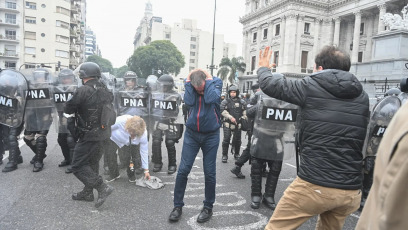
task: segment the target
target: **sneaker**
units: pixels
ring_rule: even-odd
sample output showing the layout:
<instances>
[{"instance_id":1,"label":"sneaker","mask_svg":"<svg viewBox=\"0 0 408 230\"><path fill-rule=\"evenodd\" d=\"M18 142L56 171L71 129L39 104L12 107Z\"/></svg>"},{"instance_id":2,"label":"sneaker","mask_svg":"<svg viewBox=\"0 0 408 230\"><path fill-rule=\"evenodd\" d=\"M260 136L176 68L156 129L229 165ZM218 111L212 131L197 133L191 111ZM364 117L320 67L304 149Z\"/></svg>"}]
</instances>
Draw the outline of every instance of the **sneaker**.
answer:
<instances>
[{"instance_id":1,"label":"sneaker","mask_svg":"<svg viewBox=\"0 0 408 230\"><path fill-rule=\"evenodd\" d=\"M135 175L133 175L129 177L129 182L132 183L136 182L136 178Z\"/></svg>"},{"instance_id":2,"label":"sneaker","mask_svg":"<svg viewBox=\"0 0 408 230\"><path fill-rule=\"evenodd\" d=\"M95 207L98 208L104 203L106 199L114 190L115 189L111 186L106 184L102 184L100 188L98 190L98 198L96 204L95 202Z\"/></svg>"},{"instance_id":3,"label":"sneaker","mask_svg":"<svg viewBox=\"0 0 408 230\"><path fill-rule=\"evenodd\" d=\"M115 177L109 176L108 177L105 181L108 182L106 183L112 182L120 178L120 173L119 175Z\"/></svg>"}]
</instances>

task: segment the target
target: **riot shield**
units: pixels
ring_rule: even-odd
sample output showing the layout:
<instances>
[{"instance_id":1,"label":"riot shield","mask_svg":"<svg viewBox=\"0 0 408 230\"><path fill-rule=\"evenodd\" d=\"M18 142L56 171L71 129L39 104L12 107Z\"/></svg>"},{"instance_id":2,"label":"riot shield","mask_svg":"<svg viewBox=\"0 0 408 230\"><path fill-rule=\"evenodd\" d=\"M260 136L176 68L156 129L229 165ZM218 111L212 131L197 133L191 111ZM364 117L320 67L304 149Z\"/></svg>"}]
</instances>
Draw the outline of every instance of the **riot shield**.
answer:
<instances>
[{"instance_id":1,"label":"riot shield","mask_svg":"<svg viewBox=\"0 0 408 230\"><path fill-rule=\"evenodd\" d=\"M25 77L21 73L11 69L7 69L0 72L0 124L6 125L12 127L17 127L21 125L24 119L24 114L25 110L26 100L25 94L28 88L28 85Z\"/></svg>"},{"instance_id":2,"label":"riot shield","mask_svg":"<svg viewBox=\"0 0 408 230\"><path fill-rule=\"evenodd\" d=\"M291 158L295 153L295 123L297 119L298 107L292 104L273 98L261 93L258 98L256 115L254 121L254 126L250 151L251 155L262 159L271 160L282 160Z\"/></svg>"},{"instance_id":3,"label":"riot shield","mask_svg":"<svg viewBox=\"0 0 408 230\"><path fill-rule=\"evenodd\" d=\"M25 129L28 131L36 131L49 130L53 120L53 117L56 117L56 113L54 100L53 95L53 86L56 79L48 70L44 69L28 69L23 71L24 72L29 84L29 88L26 93L27 101L26 105L25 122Z\"/></svg>"},{"instance_id":4,"label":"riot shield","mask_svg":"<svg viewBox=\"0 0 408 230\"><path fill-rule=\"evenodd\" d=\"M130 115L135 115L145 117L149 115L149 97L148 93L146 89L142 87L138 87L134 89L129 91L123 90L118 91L115 95L115 102L117 109L117 115L123 115L127 114Z\"/></svg>"},{"instance_id":5,"label":"riot shield","mask_svg":"<svg viewBox=\"0 0 408 230\"><path fill-rule=\"evenodd\" d=\"M364 157L369 156L376 156L378 147L385 132L391 120L397 111L401 106L401 100L396 96L387 96L380 101L375 105L369 121L365 143L363 150Z\"/></svg>"},{"instance_id":6,"label":"riot shield","mask_svg":"<svg viewBox=\"0 0 408 230\"><path fill-rule=\"evenodd\" d=\"M400 98L401 104L401 105L405 104L407 102L408 98L408 93L404 92L401 92L398 96L399 100Z\"/></svg>"},{"instance_id":7,"label":"riot shield","mask_svg":"<svg viewBox=\"0 0 408 230\"><path fill-rule=\"evenodd\" d=\"M53 95L55 105L58 115L58 122L54 122L56 129L58 133L70 133L68 129L67 128L67 118L63 116L65 103L70 99L78 87L78 83L74 77L70 78L69 77L63 78L58 77L58 83L54 86Z\"/></svg>"},{"instance_id":8,"label":"riot shield","mask_svg":"<svg viewBox=\"0 0 408 230\"><path fill-rule=\"evenodd\" d=\"M101 74L101 78L100 80L108 89L110 91L113 93L115 93L115 87L116 83L115 80L115 76L108 73L103 73Z\"/></svg>"}]
</instances>

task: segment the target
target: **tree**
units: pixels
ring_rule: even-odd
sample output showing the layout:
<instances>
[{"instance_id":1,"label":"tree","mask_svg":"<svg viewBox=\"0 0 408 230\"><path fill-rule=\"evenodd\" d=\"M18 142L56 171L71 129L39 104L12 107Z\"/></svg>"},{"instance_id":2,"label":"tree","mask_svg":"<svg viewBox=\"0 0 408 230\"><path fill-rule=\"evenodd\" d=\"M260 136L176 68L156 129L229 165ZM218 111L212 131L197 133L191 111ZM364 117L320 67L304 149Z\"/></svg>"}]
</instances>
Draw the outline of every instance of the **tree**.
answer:
<instances>
[{"instance_id":1,"label":"tree","mask_svg":"<svg viewBox=\"0 0 408 230\"><path fill-rule=\"evenodd\" d=\"M129 71L129 67L126 65L124 65L119 68L114 68L114 75L117 77L122 78L127 71Z\"/></svg>"},{"instance_id":2,"label":"tree","mask_svg":"<svg viewBox=\"0 0 408 230\"><path fill-rule=\"evenodd\" d=\"M235 81L235 77L238 72L244 72L246 67L246 65L244 62L244 58L240 57L229 59L228 57L223 57L219 65L220 69L218 70L217 75L218 76L224 81L227 79L229 82L234 83Z\"/></svg>"},{"instance_id":3,"label":"tree","mask_svg":"<svg viewBox=\"0 0 408 230\"><path fill-rule=\"evenodd\" d=\"M130 70L135 72L139 77L147 78L147 76L151 75L153 70L161 70L163 74L172 74L177 75L180 73L180 69L184 67L185 64L184 57L174 44L169 41L163 40L156 40L158 41L153 41L150 45L139 47L135 50L132 56L128 59L127 64Z\"/></svg>"},{"instance_id":4,"label":"tree","mask_svg":"<svg viewBox=\"0 0 408 230\"><path fill-rule=\"evenodd\" d=\"M113 74L113 68L112 63L108 60L96 55L90 55L86 60L86 62L93 62L99 65L101 70L101 72L108 72L112 74Z\"/></svg>"}]
</instances>

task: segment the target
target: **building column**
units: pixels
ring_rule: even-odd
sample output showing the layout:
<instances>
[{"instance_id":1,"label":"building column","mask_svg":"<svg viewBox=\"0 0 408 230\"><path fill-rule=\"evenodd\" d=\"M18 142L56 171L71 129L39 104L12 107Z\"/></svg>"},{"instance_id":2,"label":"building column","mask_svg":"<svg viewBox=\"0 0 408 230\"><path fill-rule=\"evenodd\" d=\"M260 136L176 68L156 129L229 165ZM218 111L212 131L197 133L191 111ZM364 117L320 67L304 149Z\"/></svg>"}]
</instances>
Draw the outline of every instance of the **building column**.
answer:
<instances>
[{"instance_id":1,"label":"building column","mask_svg":"<svg viewBox=\"0 0 408 230\"><path fill-rule=\"evenodd\" d=\"M378 5L379 11L379 18L378 29L378 33L380 33L384 31L385 30L385 26L382 20L381 19L384 14L386 14L386 4L384 3L380 5Z\"/></svg>"},{"instance_id":2,"label":"building column","mask_svg":"<svg viewBox=\"0 0 408 230\"><path fill-rule=\"evenodd\" d=\"M286 22L286 17L284 16L282 16L280 26L280 37L281 37L280 41L279 54L278 65L280 68L283 64L283 60L285 49L285 44Z\"/></svg>"},{"instance_id":3,"label":"building column","mask_svg":"<svg viewBox=\"0 0 408 230\"><path fill-rule=\"evenodd\" d=\"M296 27L297 19L296 21L297 16L294 12L290 14L286 15L286 23L285 30L286 28L285 37L285 43L284 47L285 53L283 63L284 71L289 71L293 68L294 64L295 49L294 48L296 47L295 40L296 32L297 28Z\"/></svg>"},{"instance_id":4,"label":"building column","mask_svg":"<svg viewBox=\"0 0 408 230\"><path fill-rule=\"evenodd\" d=\"M315 57L319 51L319 37L320 31L321 19L316 17L315 22L313 34L314 38L313 51L313 56Z\"/></svg>"},{"instance_id":5,"label":"building column","mask_svg":"<svg viewBox=\"0 0 408 230\"><path fill-rule=\"evenodd\" d=\"M353 38L353 46L351 62L355 64L358 60L358 56L360 39L360 35L361 19L361 11L358 11L354 13L355 17L354 29Z\"/></svg>"},{"instance_id":6,"label":"building column","mask_svg":"<svg viewBox=\"0 0 408 230\"><path fill-rule=\"evenodd\" d=\"M334 35L333 40L333 45L337 47L339 47L340 33L340 29L341 19L338 17L334 19L335 21Z\"/></svg>"},{"instance_id":7,"label":"building column","mask_svg":"<svg viewBox=\"0 0 408 230\"><path fill-rule=\"evenodd\" d=\"M372 53L372 48L373 42L372 44L373 39L372 38L374 34L373 35L374 26L374 22L375 18L373 15L369 15L367 18L367 31L366 36L367 34L367 40L365 52L363 61L366 62L371 61Z\"/></svg>"},{"instance_id":8,"label":"building column","mask_svg":"<svg viewBox=\"0 0 408 230\"><path fill-rule=\"evenodd\" d=\"M296 44L295 49L296 47L295 54L295 66L298 70L298 72L300 72L300 68L301 50L301 44L300 46L301 40L301 35L303 34L304 30L304 15L299 15L297 19L297 25L296 40Z\"/></svg>"},{"instance_id":9,"label":"building column","mask_svg":"<svg viewBox=\"0 0 408 230\"><path fill-rule=\"evenodd\" d=\"M267 34L268 38L268 46L271 46L272 45L273 31L272 32L273 28L273 21L270 21L268 24L268 36Z\"/></svg>"}]
</instances>

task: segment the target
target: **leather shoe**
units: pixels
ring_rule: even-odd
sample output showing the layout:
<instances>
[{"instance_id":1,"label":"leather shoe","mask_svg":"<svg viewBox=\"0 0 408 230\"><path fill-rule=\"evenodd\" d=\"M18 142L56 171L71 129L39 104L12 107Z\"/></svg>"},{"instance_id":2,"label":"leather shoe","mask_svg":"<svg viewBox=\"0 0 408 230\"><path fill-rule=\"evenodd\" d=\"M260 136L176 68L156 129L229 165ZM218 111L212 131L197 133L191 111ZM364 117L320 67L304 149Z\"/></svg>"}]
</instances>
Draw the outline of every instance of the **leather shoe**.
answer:
<instances>
[{"instance_id":1,"label":"leather shoe","mask_svg":"<svg viewBox=\"0 0 408 230\"><path fill-rule=\"evenodd\" d=\"M255 209L259 209L260 205L262 199L261 196L252 196L251 199L252 200L251 204L251 208Z\"/></svg>"},{"instance_id":2,"label":"leather shoe","mask_svg":"<svg viewBox=\"0 0 408 230\"><path fill-rule=\"evenodd\" d=\"M274 198L275 197L268 197L264 195L263 198L262 203L263 203L269 208L272 210L275 210L276 206L276 204Z\"/></svg>"},{"instance_id":3,"label":"leather shoe","mask_svg":"<svg viewBox=\"0 0 408 230\"><path fill-rule=\"evenodd\" d=\"M64 160L57 166L62 167L70 165L70 162L66 160Z\"/></svg>"},{"instance_id":4,"label":"leather shoe","mask_svg":"<svg viewBox=\"0 0 408 230\"><path fill-rule=\"evenodd\" d=\"M169 220L174 222L178 221L181 217L182 213L182 207L175 207L171 213L170 212Z\"/></svg>"},{"instance_id":5,"label":"leather shoe","mask_svg":"<svg viewBox=\"0 0 408 230\"><path fill-rule=\"evenodd\" d=\"M228 156L227 155L223 155L222 158L222 163L227 163Z\"/></svg>"},{"instance_id":6,"label":"leather shoe","mask_svg":"<svg viewBox=\"0 0 408 230\"><path fill-rule=\"evenodd\" d=\"M83 201L90 202L94 201L94 196L93 191L86 191L82 190L82 191L73 194L72 197L73 200Z\"/></svg>"},{"instance_id":7,"label":"leather shoe","mask_svg":"<svg viewBox=\"0 0 408 230\"><path fill-rule=\"evenodd\" d=\"M104 203L106 199L114 190L115 189L111 186L106 184L102 184L98 190L98 198L96 204L95 202L95 207L98 208Z\"/></svg>"},{"instance_id":8,"label":"leather shoe","mask_svg":"<svg viewBox=\"0 0 408 230\"><path fill-rule=\"evenodd\" d=\"M243 175L241 171L241 167L237 166L234 167L234 168L230 170L233 174L234 174L240 179L245 179L245 175Z\"/></svg>"},{"instance_id":9,"label":"leather shoe","mask_svg":"<svg viewBox=\"0 0 408 230\"><path fill-rule=\"evenodd\" d=\"M172 174L176 172L177 168L177 166L175 165L173 166L169 166L168 169L168 174Z\"/></svg>"},{"instance_id":10,"label":"leather shoe","mask_svg":"<svg viewBox=\"0 0 408 230\"><path fill-rule=\"evenodd\" d=\"M207 209L209 208L204 207L201 212L198 216L197 221L199 223L203 223L207 221L211 218L212 214L213 214L212 209Z\"/></svg>"},{"instance_id":11,"label":"leather shoe","mask_svg":"<svg viewBox=\"0 0 408 230\"><path fill-rule=\"evenodd\" d=\"M157 172L161 171L162 167L163 164L157 164L155 163L154 165L153 172Z\"/></svg>"}]
</instances>

